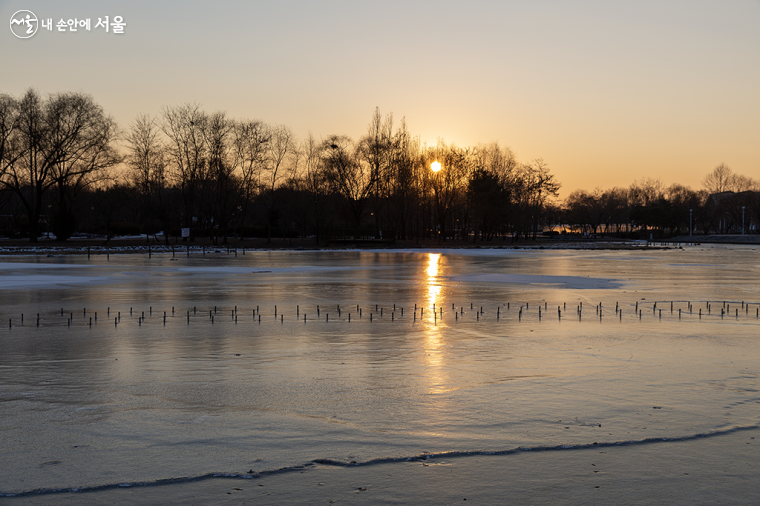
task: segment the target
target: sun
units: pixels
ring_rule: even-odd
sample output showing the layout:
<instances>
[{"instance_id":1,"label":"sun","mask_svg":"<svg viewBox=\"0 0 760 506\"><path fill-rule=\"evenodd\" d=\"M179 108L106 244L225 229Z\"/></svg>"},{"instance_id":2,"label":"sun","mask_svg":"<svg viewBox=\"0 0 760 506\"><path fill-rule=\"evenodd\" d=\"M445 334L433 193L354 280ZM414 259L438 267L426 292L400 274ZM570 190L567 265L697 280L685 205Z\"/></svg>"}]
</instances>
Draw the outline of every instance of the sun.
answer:
<instances>
[{"instance_id":1,"label":"sun","mask_svg":"<svg viewBox=\"0 0 760 506\"><path fill-rule=\"evenodd\" d=\"M440 171L441 169L441 165L438 161L434 161L431 165L431 170L436 173Z\"/></svg>"}]
</instances>

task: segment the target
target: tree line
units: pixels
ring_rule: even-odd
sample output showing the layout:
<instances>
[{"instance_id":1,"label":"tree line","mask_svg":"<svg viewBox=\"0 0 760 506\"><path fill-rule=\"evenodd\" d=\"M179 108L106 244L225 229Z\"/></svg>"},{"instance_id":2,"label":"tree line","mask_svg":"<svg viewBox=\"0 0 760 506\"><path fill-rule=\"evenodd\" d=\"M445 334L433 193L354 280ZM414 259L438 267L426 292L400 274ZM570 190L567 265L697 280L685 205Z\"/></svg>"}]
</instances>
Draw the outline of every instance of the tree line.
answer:
<instances>
[{"instance_id":1,"label":"tree line","mask_svg":"<svg viewBox=\"0 0 760 506\"><path fill-rule=\"evenodd\" d=\"M703 189L695 190L678 183L667 187L658 179L646 178L635 182L627 188L597 189L592 191L578 190L571 193L564 202L562 222L570 228L585 234L618 236L646 239L698 234L756 233L760 219L760 182L736 173L724 164L720 164L703 178Z\"/></svg>"},{"instance_id":2,"label":"tree line","mask_svg":"<svg viewBox=\"0 0 760 506\"><path fill-rule=\"evenodd\" d=\"M63 242L75 234L163 236L165 242L188 229L190 241L203 236L222 243L236 237L312 237L323 243L337 232L359 235L363 231L384 231L385 238L475 241L537 236L552 231L630 235L642 232L673 233L683 230L683 211L688 208L703 231L729 231L735 223L710 221L710 190L693 191L678 184L664 190L659 181L645 180L626 189L575 191L562 203L557 200L560 184L542 159L522 164L510 149L495 143L463 148L440 140L430 147L409 132L403 119L396 125L392 114L383 116L377 108L372 115L366 133L357 140L343 135L297 139L289 127L255 120L230 118L225 112L208 113L195 103L165 107L158 116L141 115L124 130L86 93L57 93L44 97L31 88L21 97L0 94L0 236L27 237L32 243L50 233ZM712 190L755 189L757 184L723 166ZM725 197L719 205L733 207Z\"/></svg>"}]
</instances>

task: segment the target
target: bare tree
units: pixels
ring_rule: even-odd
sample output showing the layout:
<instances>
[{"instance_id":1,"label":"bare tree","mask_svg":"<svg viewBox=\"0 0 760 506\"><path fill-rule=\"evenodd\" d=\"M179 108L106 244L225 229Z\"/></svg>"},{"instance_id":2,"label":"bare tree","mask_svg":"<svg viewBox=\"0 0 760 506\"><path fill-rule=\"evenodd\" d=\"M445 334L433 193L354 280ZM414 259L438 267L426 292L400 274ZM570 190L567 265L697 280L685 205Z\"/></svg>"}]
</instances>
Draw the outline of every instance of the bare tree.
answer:
<instances>
[{"instance_id":1,"label":"bare tree","mask_svg":"<svg viewBox=\"0 0 760 506\"><path fill-rule=\"evenodd\" d=\"M526 164L524 168L525 170L527 186L530 192L531 207L533 220L533 238L535 241L538 231L539 223L545 206L550 198L556 197L561 186L556 180L554 175L549 172L548 165L541 159L536 159L530 164Z\"/></svg>"},{"instance_id":2,"label":"bare tree","mask_svg":"<svg viewBox=\"0 0 760 506\"><path fill-rule=\"evenodd\" d=\"M126 137L128 154L125 160L130 171L129 178L131 183L137 190L143 203L142 209L146 223L155 215L165 232L165 239L168 243L167 220L167 212L165 198L167 163L166 149L162 141L159 128L155 121L146 115L140 115L133 123ZM147 227L145 231L147 241L152 227Z\"/></svg>"},{"instance_id":3,"label":"bare tree","mask_svg":"<svg viewBox=\"0 0 760 506\"><path fill-rule=\"evenodd\" d=\"M633 206L646 206L651 204L662 198L663 198L663 182L658 178L643 178L640 180L634 181L629 188L629 204Z\"/></svg>"},{"instance_id":4,"label":"bare tree","mask_svg":"<svg viewBox=\"0 0 760 506\"><path fill-rule=\"evenodd\" d=\"M389 187L389 198L395 230L399 237L405 238L410 231L410 223L420 203L419 181L420 155L421 148L419 138L413 138L407 129L403 118L400 127L395 133L391 145L391 151L387 178Z\"/></svg>"},{"instance_id":5,"label":"bare tree","mask_svg":"<svg viewBox=\"0 0 760 506\"><path fill-rule=\"evenodd\" d=\"M604 223L606 210L604 204L604 194L600 188L596 188L593 192L588 192L584 190L575 190L566 199L565 204L567 215L572 224L579 226L582 231L596 234L600 226Z\"/></svg>"},{"instance_id":6,"label":"bare tree","mask_svg":"<svg viewBox=\"0 0 760 506\"><path fill-rule=\"evenodd\" d=\"M215 244L217 235L215 231L217 227L223 236L223 243L227 243L229 225L236 212L240 195L240 179L234 173L234 146L233 137L234 123L227 118L225 113L218 112L208 116L204 126L204 134L208 151L207 165L208 169L203 185L205 190L203 201L206 207L206 214L212 217L215 227L211 227L212 239Z\"/></svg>"},{"instance_id":7,"label":"bare tree","mask_svg":"<svg viewBox=\"0 0 760 506\"><path fill-rule=\"evenodd\" d=\"M390 165L393 154L393 114L388 115L383 119L378 108L376 108L368 128L367 134L359 141L357 153L361 163L365 163L369 166L370 178L374 183L372 194L375 222L376 227L380 229L381 208L387 194L388 178L390 174Z\"/></svg>"},{"instance_id":8,"label":"bare tree","mask_svg":"<svg viewBox=\"0 0 760 506\"><path fill-rule=\"evenodd\" d=\"M265 169L262 175L262 186L266 191L265 200L267 211L267 242L271 242L271 230L275 223L277 199L275 191L279 184L293 176L294 169L293 162L296 157L297 145L294 135L288 127L279 125L271 128L269 140L266 145L267 153Z\"/></svg>"},{"instance_id":9,"label":"bare tree","mask_svg":"<svg viewBox=\"0 0 760 506\"><path fill-rule=\"evenodd\" d=\"M56 126L55 131L60 133L73 123L79 123L83 126L78 132L78 140L64 156L52 167L51 176L56 185L58 210L53 225L58 240L66 240L73 234L76 222L74 210L75 201L80 193L91 186L103 182L111 177L108 170L121 162L122 158L115 146L115 141L119 133L115 121L104 113L101 107L94 103L89 96L78 94L68 94L65 100L59 100L55 115Z\"/></svg>"},{"instance_id":10,"label":"bare tree","mask_svg":"<svg viewBox=\"0 0 760 506\"><path fill-rule=\"evenodd\" d=\"M207 115L201 111L197 104L187 104L164 109L161 128L168 140L167 147L167 153L171 166L174 181L181 188L184 204L184 211L182 219L186 227L193 227L194 218L202 221L203 216L199 216L199 195L203 181L207 178L208 160L208 149L204 131L206 127ZM195 235L191 228L191 239Z\"/></svg>"},{"instance_id":11,"label":"bare tree","mask_svg":"<svg viewBox=\"0 0 760 506\"><path fill-rule=\"evenodd\" d=\"M299 151L299 156L303 159L302 186L306 192L309 203L307 215L316 234L316 242L319 243L324 228L331 220L331 207L328 201L329 187L329 182L322 159L324 145L320 144L310 132L308 137L304 140Z\"/></svg>"},{"instance_id":12,"label":"bare tree","mask_svg":"<svg viewBox=\"0 0 760 506\"><path fill-rule=\"evenodd\" d=\"M322 158L327 177L334 191L342 196L352 218L353 226L357 229L361 227L361 219L368 200L375 186L375 174L370 167L359 162L354 144L350 138L346 136L332 135L323 141Z\"/></svg>"},{"instance_id":13,"label":"bare tree","mask_svg":"<svg viewBox=\"0 0 760 506\"><path fill-rule=\"evenodd\" d=\"M8 189L17 195L24 206L29 224L30 242L37 242L42 205L42 197L52 184L49 175L53 165L58 161L58 150L52 145L52 139L48 137L49 130L46 120L45 104L39 94L34 89L29 89L18 103L18 135L16 141L18 151L14 161L7 166L1 182Z\"/></svg>"},{"instance_id":14,"label":"bare tree","mask_svg":"<svg viewBox=\"0 0 760 506\"><path fill-rule=\"evenodd\" d=\"M474 166L474 160L469 151L452 145L448 145L440 139L436 147L427 151L424 156L424 176L426 180L426 186L431 192L432 205L435 217L435 227L434 236L440 241L447 237L447 223L457 209L464 204L466 195L466 186ZM440 165L440 170L434 171L431 165L437 161Z\"/></svg>"},{"instance_id":15,"label":"bare tree","mask_svg":"<svg viewBox=\"0 0 760 506\"><path fill-rule=\"evenodd\" d=\"M0 97L0 178L12 167L23 153L20 144L19 134L20 118L19 102L11 96L3 93Z\"/></svg>"},{"instance_id":16,"label":"bare tree","mask_svg":"<svg viewBox=\"0 0 760 506\"><path fill-rule=\"evenodd\" d=\"M463 219L468 221L470 217L479 216L481 230L488 227L488 233L492 235L500 225L513 224L515 211L514 202L518 196L523 185L523 179L520 165L511 149L494 142L489 144L477 146L473 152L473 157L477 176L473 173L468 184L468 204L471 212L465 213ZM470 226L469 222L465 220L465 226Z\"/></svg>"},{"instance_id":17,"label":"bare tree","mask_svg":"<svg viewBox=\"0 0 760 506\"><path fill-rule=\"evenodd\" d=\"M159 129L155 121L147 115L140 115L131 126L126 138L128 155L125 160L130 170L130 181L144 195L149 195L165 176L166 164L165 150L161 140Z\"/></svg>"},{"instance_id":18,"label":"bare tree","mask_svg":"<svg viewBox=\"0 0 760 506\"><path fill-rule=\"evenodd\" d=\"M18 103L18 132L14 146L18 150L2 176L0 183L19 197L26 211L29 223L30 242L36 242L39 235L43 196L54 185L58 186L62 221L59 231L64 239L71 229L69 208L73 194L65 194L69 190L77 191L91 182L96 174L118 163L119 159L113 146L117 132L115 122L87 95L76 93L61 93L52 95L45 101L35 90L30 89Z\"/></svg>"},{"instance_id":19,"label":"bare tree","mask_svg":"<svg viewBox=\"0 0 760 506\"><path fill-rule=\"evenodd\" d=\"M253 120L248 120L235 123L233 134L233 162L234 171L240 175L243 194L243 205L240 211L243 216L249 216L249 205L260 189L262 182L262 177L267 159L267 148L271 138L271 130L264 122Z\"/></svg>"},{"instance_id":20,"label":"bare tree","mask_svg":"<svg viewBox=\"0 0 760 506\"><path fill-rule=\"evenodd\" d=\"M502 182L509 183L510 179L516 177L516 172L519 168L519 164L515 155L509 147L502 147L496 141L490 144L477 146L474 151L475 162L478 167L484 169L497 175Z\"/></svg>"},{"instance_id":21,"label":"bare tree","mask_svg":"<svg viewBox=\"0 0 760 506\"><path fill-rule=\"evenodd\" d=\"M732 170L728 166L722 163L711 172L704 177L703 182L703 186L711 193L721 193L727 191L733 191L734 181L735 177Z\"/></svg>"},{"instance_id":22,"label":"bare tree","mask_svg":"<svg viewBox=\"0 0 760 506\"><path fill-rule=\"evenodd\" d=\"M760 187L760 183L752 178L739 174L735 174L732 179L731 184L731 190L735 192L759 191Z\"/></svg>"},{"instance_id":23,"label":"bare tree","mask_svg":"<svg viewBox=\"0 0 760 506\"><path fill-rule=\"evenodd\" d=\"M606 190L602 196L605 216L605 220L608 231L612 223L614 224L616 234L620 235L624 224L628 223L630 212L628 205L627 189L614 187L615 188Z\"/></svg>"}]
</instances>

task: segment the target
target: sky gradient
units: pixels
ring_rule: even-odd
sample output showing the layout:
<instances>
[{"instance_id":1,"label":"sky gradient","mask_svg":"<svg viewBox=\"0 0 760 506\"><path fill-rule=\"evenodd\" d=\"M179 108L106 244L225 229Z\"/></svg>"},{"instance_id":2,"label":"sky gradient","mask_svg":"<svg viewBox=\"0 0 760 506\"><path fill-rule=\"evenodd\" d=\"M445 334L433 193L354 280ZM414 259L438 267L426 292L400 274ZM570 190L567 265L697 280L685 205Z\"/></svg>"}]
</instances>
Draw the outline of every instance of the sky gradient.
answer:
<instances>
[{"instance_id":1,"label":"sky gradient","mask_svg":"<svg viewBox=\"0 0 760 506\"><path fill-rule=\"evenodd\" d=\"M140 112L158 116L163 107L194 101L210 112L224 109L230 117L255 119L290 126L298 137L343 134L356 138L364 134L375 107L399 120L405 116L409 130L430 145L440 138L463 147L495 141L512 148L521 162L542 157L562 184L561 196L579 188L625 186L642 177L661 178L666 185L678 182L699 189L703 176L722 162L741 174L760 180L760 1L485 1L392 1L168 2L77 0L68 1L0 0L0 92L20 96L30 86L44 93L78 91L89 93L126 129ZM31 39L16 39L8 28L11 16L19 9L31 10L41 19L91 18L92 31L64 32L41 30ZM128 26L122 36L94 29L97 17L121 15Z\"/></svg>"}]
</instances>

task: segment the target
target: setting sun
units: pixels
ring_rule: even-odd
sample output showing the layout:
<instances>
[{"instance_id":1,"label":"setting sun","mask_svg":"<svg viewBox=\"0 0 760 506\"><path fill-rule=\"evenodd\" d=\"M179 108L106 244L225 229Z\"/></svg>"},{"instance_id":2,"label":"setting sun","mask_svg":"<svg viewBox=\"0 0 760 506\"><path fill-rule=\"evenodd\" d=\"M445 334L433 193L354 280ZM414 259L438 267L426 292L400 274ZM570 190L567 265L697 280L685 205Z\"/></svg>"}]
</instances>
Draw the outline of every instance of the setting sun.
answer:
<instances>
[{"instance_id":1,"label":"setting sun","mask_svg":"<svg viewBox=\"0 0 760 506\"><path fill-rule=\"evenodd\" d=\"M438 161L434 161L431 165L431 170L436 173L441 170L441 165Z\"/></svg>"}]
</instances>

